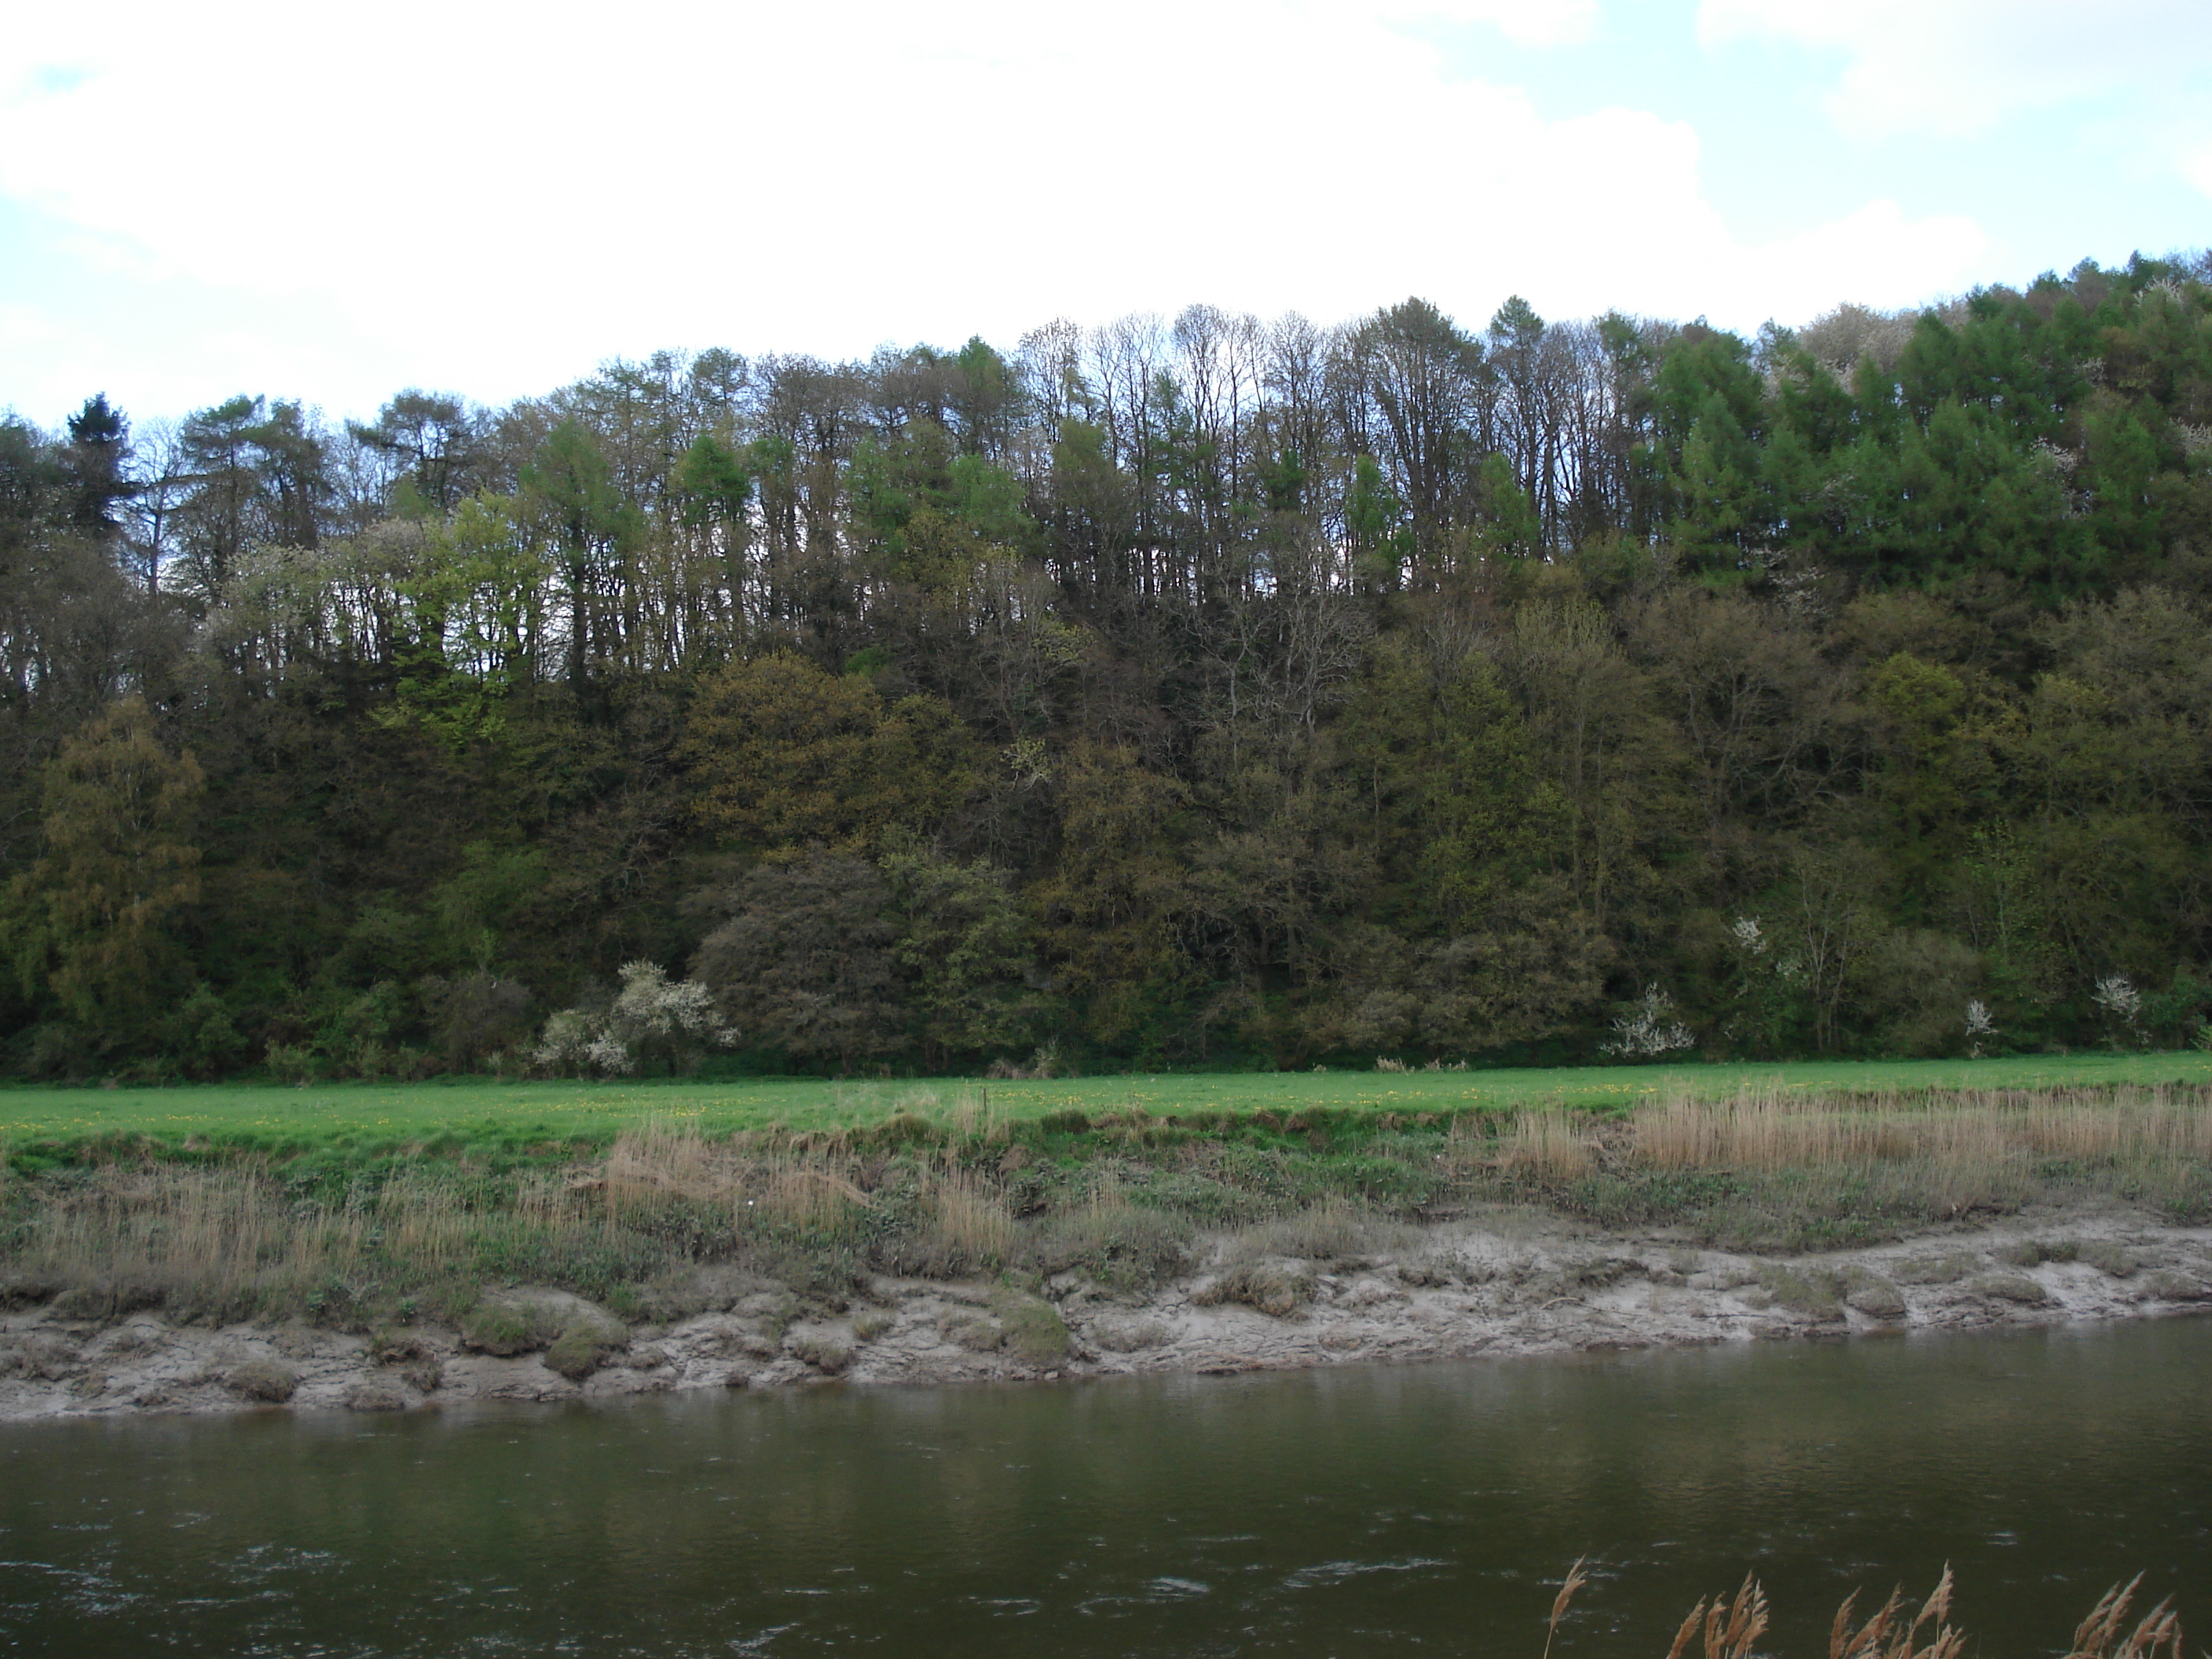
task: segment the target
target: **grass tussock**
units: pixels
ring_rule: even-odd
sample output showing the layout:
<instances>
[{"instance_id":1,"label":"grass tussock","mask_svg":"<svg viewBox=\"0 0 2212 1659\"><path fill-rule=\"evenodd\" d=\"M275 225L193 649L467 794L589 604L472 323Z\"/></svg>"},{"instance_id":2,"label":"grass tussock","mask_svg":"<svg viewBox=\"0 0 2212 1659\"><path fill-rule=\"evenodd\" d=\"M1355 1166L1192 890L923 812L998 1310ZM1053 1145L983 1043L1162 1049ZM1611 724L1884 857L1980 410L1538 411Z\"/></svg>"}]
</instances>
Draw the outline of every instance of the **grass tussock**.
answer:
<instances>
[{"instance_id":1,"label":"grass tussock","mask_svg":"<svg viewBox=\"0 0 2212 1659\"><path fill-rule=\"evenodd\" d=\"M1333 1196L1285 1218L1243 1230L1229 1246L1231 1257L1241 1261L1284 1256L1316 1262L1357 1265L1371 1257L1397 1254L1413 1249L1419 1240L1415 1229Z\"/></svg>"},{"instance_id":2,"label":"grass tussock","mask_svg":"<svg viewBox=\"0 0 2212 1659\"><path fill-rule=\"evenodd\" d=\"M1200 1306L1241 1304L1279 1319L1297 1319L1314 1297L1316 1286L1311 1276L1281 1263L1261 1261L1231 1261L1212 1279L1192 1294L1191 1302Z\"/></svg>"},{"instance_id":3,"label":"grass tussock","mask_svg":"<svg viewBox=\"0 0 2212 1659\"><path fill-rule=\"evenodd\" d=\"M992 1308L1004 1333L1004 1346L1030 1364L1050 1364L1066 1358L1072 1344L1069 1330L1058 1310L1048 1301L1003 1284L993 1293Z\"/></svg>"},{"instance_id":4,"label":"grass tussock","mask_svg":"<svg viewBox=\"0 0 2212 1659\"><path fill-rule=\"evenodd\" d=\"M298 1374L290 1367L274 1361L251 1360L233 1367L223 1376L224 1385L240 1398L258 1403L279 1404L289 1401L298 1387Z\"/></svg>"}]
</instances>

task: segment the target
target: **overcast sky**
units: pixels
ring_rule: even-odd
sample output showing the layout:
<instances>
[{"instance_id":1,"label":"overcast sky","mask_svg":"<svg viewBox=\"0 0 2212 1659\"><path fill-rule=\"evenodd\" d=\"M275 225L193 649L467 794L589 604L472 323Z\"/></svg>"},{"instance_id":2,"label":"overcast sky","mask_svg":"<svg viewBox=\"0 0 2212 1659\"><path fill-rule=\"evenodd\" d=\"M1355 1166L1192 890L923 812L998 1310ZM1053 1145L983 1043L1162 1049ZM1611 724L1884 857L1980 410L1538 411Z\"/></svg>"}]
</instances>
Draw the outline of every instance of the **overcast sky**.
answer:
<instances>
[{"instance_id":1,"label":"overcast sky","mask_svg":"<svg viewBox=\"0 0 2212 1659\"><path fill-rule=\"evenodd\" d=\"M523 5L396 0L374 7L114 1L19 7L0 43L0 400L47 425L100 390L137 415L177 415L241 391L301 398L337 415L367 413L403 385L454 390L489 402L550 389L607 359L671 346L858 355L883 342L999 343L1060 314L1085 322L1194 302L1335 321L1419 293L1474 326L1516 291L1552 318L1619 309L1749 327L1807 319L1844 300L1893 307L2054 268L2212 242L2212 3L2198 0L903 0L903 3Z\"/></svg>"}]
</instances>

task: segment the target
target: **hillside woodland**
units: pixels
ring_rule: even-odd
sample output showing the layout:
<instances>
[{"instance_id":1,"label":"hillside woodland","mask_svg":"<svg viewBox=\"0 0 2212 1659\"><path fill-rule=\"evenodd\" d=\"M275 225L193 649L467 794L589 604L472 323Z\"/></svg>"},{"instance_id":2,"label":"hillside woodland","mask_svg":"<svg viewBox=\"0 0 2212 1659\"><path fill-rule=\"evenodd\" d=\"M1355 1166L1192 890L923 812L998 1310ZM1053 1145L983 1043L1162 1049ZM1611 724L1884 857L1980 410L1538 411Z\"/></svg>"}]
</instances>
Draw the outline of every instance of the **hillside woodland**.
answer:
<instances>
[{"instance_id":1,"label":"hillside woodland","mask_svg":"<svg viewBox=\"0 0 2212 1659\"><path fill-rule=\"evenodd\" d=\"M848 1072L1564 1060L1614 1055L1937 1054L2201 1041L2212 993L2212 258L2198 254L2056 275L1902 315L1850 308L1755 336L1621 316L1548 323L1517 298L1476 328L1413 299L1336 328L1214 310L1036 330L1014 348L883 349L864 362L668 352L500 409L407 389L363 422L251 394L161 422L90 399L61 432L0 423L0 1034L9 1073L39 1079L410 1076L470 1070Z\"/></svg>"}]
</instances>

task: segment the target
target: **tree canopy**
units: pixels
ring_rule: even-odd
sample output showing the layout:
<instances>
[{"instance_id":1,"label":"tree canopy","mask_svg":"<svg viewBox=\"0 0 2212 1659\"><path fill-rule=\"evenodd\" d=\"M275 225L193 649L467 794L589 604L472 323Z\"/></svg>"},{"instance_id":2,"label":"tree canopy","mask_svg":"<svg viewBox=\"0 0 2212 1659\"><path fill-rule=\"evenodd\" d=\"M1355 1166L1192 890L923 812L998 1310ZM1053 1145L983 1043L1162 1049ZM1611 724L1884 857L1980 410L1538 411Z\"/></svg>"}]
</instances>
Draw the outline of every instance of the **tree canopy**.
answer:
<instances>
[{"instance_id":1,"label":"tree canopy","mask_svg":"<svg viewBox=\"0 0 2212 1659\"><path fill-rule=\"evenodd\" d=\"M221 1075L283 1054L336 1075L527 1061L530 1033L556 1008L613 1010L641 983L714 998L717 1038L667 1052L749 1068L973 1067L1048 1043L1081 1064L1308 1066L1373 1056L1592 1059L1638 1018L1716 1054L1958 1052L2113 1039L2095 988L2119 975L2142 993L2128 1040L2188 1041L2212 1010L2212 264L2192 255L2076 270L1894 315L1852 307L1754 336L1625 316L1553 322L1516 297L1479 327L1413 297L1336 328L1212 308L854 360L664 352L501 409L410 386L368 419L331 426L297 400L253 392L143 424L96 394L57 433L0 419L0 832L5 1065L19 1075Z\"/></svg>"}]
</instances>

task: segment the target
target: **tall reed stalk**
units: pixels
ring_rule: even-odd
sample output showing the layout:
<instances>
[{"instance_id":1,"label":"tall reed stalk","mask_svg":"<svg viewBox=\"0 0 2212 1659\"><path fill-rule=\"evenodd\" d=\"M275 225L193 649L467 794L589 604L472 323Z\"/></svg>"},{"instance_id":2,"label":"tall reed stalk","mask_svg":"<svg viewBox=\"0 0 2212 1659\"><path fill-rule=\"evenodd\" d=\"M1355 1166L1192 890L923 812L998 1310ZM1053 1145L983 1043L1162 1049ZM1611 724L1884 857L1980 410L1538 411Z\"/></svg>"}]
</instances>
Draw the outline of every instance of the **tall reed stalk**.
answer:
<instances>
[{"instance_id":1,"label":"tall reed stalk","mask_svg":"<svg viewBox=\"0 0 2212 1659\"><path fill-rule=\"evenodd\" d=\"M1967 1634L1950 1623L1955 1581L1947 1565L1935 1589L1911 1616L1899 1589L1864 1622L1856 1621L1856 1591L1838 1606L1831 1624L1826 1659L1959 1659L1968 1645ZM2130 1624L2128 1619L2142 1581L2138 1577L2107 1590L2076 1629L2065 1653L2069 1659L2183 1659L2184 1631L2170 1597ZM1756 1577L1748 1573L1735 1595L1701 1598L1680 1624L1668 1650L1667 1659L1686 1659L1695 1647L1704 1659L1753 1659L1758 1643L1771 1625L1767 1599ZM1588 1583L1584 1560L1578 1559L1565 1578L1551 1607L1543 1659L1547 1659L1575 1595Z\"/></svg>"}]
</instances>

